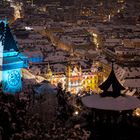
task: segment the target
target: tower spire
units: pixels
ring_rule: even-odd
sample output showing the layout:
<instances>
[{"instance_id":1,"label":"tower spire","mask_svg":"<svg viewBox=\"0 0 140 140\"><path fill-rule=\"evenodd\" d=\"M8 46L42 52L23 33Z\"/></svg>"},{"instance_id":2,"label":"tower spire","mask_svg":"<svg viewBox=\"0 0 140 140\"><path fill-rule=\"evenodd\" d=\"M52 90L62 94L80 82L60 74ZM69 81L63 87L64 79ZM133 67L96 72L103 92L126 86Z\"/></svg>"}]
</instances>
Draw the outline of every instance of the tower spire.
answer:
<instances>
[{"instance_id":1,"label":"tower spire","mask_svg":"<svg viewBox=\"0 0 140 140\"><path fill-rule=\"evenodd\" d=\"M114 70L114 64L115 60L113 59L111 60L112 66L112 70Z\"/></svg>"},{"instance_id":2,"label":"tower spire","mask_svg":"<svg viewBox=\"0 0 140 140\"><path fill-rule=\"evenodd\" d=\"M82 68L80 64L79 68L79 72L81 76L82 74Z\"/></svg>"},{"instance_id":3,"label":"tower spire","mask_svg":"<svg viewBox=\"0 0 140 140\"><path fill-rule=\"evenodd\" d=\"M47 79L50 80L51 80L52 75L52 71L50 67L49 62L48 62L47 75Z\"/></svg>"},{"instance_id":4,"label":"tower spire","mask_svg":"<svg viewBox=\"0 0 140 140\"><path fill-rule=\"evenodd\" d=\"M99 86L100 89L104 91L100 94L103 96L108 96L117 97L121 95L121 92L120 91L125 89L119 82L115 74L113 67L114 59L112 62L112 69L109 76L108 77L106 81ZM112 88L112 91L109 91L109 88Z\"/></svg>"},{"instance_id":5,"label":"tower spire","mask_svg":"<svg viewBox=\"0 0 140 140\"><path fill-rule=\"evenodd\" d=\"M34 1L32 0L31 1L31 5L33 8L34 4Z\"/></svg>"},{"instance_id":6,"label":"tower spire","mask_svg":"<svg viewBox=\"0 0 140 140\"><path fill-rule=\"evenodd\" d=\"M50 66L48 61L48 64L47 68L49 68L46 70L50 70Z\"/></svg>"}]
</instances>

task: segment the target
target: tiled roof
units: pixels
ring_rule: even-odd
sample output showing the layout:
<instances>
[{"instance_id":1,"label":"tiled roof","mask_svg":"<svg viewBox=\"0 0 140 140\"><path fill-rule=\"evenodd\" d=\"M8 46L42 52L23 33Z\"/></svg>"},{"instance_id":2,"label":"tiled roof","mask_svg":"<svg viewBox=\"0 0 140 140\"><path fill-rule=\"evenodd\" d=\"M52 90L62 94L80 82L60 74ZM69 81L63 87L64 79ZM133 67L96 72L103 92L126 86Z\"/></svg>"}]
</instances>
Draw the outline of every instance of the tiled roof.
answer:
<instances>
[{"instance_id":1,"label":"tiled roof","mask_svg":"<svg viewBox=\"0 0 140 140\"><path fill-rule=\"evenodd\" d=\"M0 41L1 39L4 46L4 51L12 50L16 51L20 51L19 50L17 46L17 44L14 38L8 25L9 24L7 24L2 21L0 21Z\"/></svg>"}]
</instances>

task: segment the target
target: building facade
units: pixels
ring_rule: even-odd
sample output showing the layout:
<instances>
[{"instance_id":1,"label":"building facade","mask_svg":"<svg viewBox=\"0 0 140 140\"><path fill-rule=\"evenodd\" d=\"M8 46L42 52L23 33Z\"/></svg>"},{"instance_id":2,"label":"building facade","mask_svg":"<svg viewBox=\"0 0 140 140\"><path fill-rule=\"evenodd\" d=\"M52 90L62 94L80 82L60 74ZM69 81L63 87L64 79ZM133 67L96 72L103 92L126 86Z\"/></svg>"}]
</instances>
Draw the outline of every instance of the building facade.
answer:
<instances>
[{"instance_id":1,"label":"building facade","mask_svg":"<svg viewBox=\"0 0 140 140\"><path fill-rule=\"evenodd\" d=\"M79 93L81 91L85 91L87 92L92 91L99 92L99 90L98 86L102 83L104 78L103 79L103 74L102 72L97 70L95 66L94 69L95 70L90 69L85 71L83 71L81 67L75 66L67 66L65 72L61 73L53 73L50 68L49 66L48 71L46 77L51 84L56 86L59 84L57 83L62 83L62 85L63 89L67 89L65 90L73 94L75 94Z\"/></svg>"}]
</instances>

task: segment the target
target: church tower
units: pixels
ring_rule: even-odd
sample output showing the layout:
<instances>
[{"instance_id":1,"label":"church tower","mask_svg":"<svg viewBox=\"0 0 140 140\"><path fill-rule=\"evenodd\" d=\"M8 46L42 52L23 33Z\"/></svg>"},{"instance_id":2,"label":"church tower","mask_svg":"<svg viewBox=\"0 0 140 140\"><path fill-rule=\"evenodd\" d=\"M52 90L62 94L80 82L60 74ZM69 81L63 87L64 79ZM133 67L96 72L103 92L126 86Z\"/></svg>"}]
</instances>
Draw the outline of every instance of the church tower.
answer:
<instances>
[{"instance_id":1,"label":"church tower","mask_svg":"<svg viewBox=\"0 0 140 140\"><path fill-rule=\"evenodd\" d=\"M71 83L71 74L72 70L70 66L68 66L66 70L66 88L69 92L70 91Z\"/></svg>"},{"instance_id":2,"label":"church tower","mask_svg":"<svg viewBox=\"0 0 140 140\"><path fill-rule=\"evenodd\" d=\"M17 43L14 38L14 36L13 36L6 20L0 20L0 81L2 84L2 89L4 93L17 93L21 91L22 89L22 77L21 68L26 68L28 65L27 61L27 57L22 54L19 49Z\"/></svg>"},{"instance_id":3,"label":"church tower","mask_svg":"<svg viewBox=\"0 0 140 140\"><path fill-rule=\"evenodd\" d=\"M51 81L52 77L53 74L49 64L48 62L48 65L46 77L49 81Z\"/></svg>"}]
</instances>

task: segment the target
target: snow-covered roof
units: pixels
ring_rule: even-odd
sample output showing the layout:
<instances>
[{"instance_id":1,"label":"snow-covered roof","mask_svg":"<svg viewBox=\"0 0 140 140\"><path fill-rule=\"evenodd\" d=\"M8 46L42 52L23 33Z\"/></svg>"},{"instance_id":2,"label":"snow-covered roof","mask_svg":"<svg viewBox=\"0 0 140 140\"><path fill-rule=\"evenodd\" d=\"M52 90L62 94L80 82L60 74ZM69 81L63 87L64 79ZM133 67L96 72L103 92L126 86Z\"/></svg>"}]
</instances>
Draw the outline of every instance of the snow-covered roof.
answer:
<instances>
[{"instance_id":1,"label":"snow-covered roof","mask_svg":"<svg viewBox=\"0 0 140 140\"><path fill-rule=\"evenodd\" d=\"M82 101L84 105L90 108L105 110L109 110L120 111L130 110L140 107L140 100L135 97L131 96L120 96L116 98L110 97L101 97L101 96L97 94L93 94L95 95L87 96L82 98Z\"/></svg>"},{"instance_id":2,"label":"snow-covered roof","mask_svg":"<svg viewBox=\"0 0 140 140\"><path fill-rule=\"evenodd\" d=\"M122 84L126 87L135 88L140 88L140 78L138 79L126 79L124 80L124 84Z\"/></svg>"}]
</instances>

